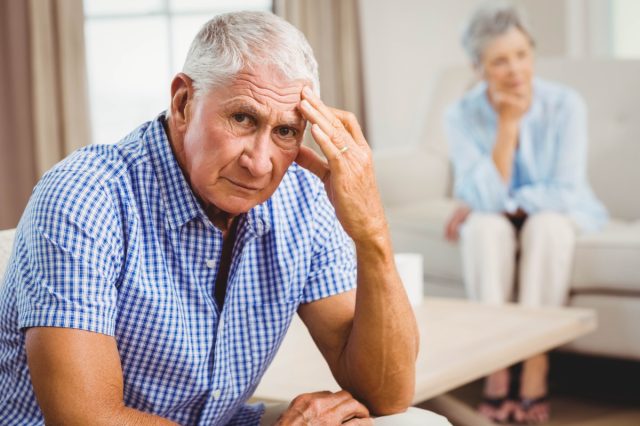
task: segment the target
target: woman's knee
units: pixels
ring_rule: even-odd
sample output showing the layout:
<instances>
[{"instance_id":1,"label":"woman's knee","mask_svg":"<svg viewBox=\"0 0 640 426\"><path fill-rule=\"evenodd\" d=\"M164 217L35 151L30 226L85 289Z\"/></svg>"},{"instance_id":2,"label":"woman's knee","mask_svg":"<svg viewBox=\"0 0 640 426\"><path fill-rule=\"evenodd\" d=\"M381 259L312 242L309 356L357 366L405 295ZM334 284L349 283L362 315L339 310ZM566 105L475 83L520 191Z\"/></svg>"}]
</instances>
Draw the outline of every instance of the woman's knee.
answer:
<instances>
[{"instance_id":1,"label":"woman's knee","mask_svg":"<svg viewBox=\"0 0 640 426\"><path fill-rule=\"evenodd\" d=\"M488 238L511 239L515 238L515 229L509 220L503 214L485 213L473 212L467 219L463 226L461 234L463 239L481 239Z\"/></svg>"},{"instance_id":2,"label":"woman's knee","mask_svg":"<svg viewBox=\"0 0 640 426\"><path fill-rule=\"evenodd\" d=\"M542 212L529 216L525 222L521 232L521 238L523 245L536 242L559 244L574 244L576 229L572 220L567 216L563 214L555 212Z\"/></svg>"}]
</instances>

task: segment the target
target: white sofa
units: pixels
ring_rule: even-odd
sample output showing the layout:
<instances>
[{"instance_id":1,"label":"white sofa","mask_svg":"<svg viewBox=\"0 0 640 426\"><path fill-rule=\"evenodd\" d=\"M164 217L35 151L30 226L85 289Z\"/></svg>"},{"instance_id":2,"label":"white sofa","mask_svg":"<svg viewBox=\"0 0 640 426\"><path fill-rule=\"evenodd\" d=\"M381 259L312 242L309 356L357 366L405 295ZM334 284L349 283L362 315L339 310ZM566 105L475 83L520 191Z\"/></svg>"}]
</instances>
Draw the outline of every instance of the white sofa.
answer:
<instances>
[{"instance_id":1,"label":"white sofa","mask_svg":"<svg viewBox=\"0 0 640 426\"><path fill-rule=\"evenodd\" d=\"M612 220L602 232L579 237L574 258L571 285L570 305L593 308L599 313L599 327L597 331L569 345L567 349L590 354L627 358L640 360L640 188L640 61L544 59L540 59L535 67L538 76L567 84L579 91L585 98L589 109L589 179L596 194L608 208ZM457 245L446 241L443 236L445 224L457 203L451 197L452 178L443 123L445 108L459 97L473 82L473 74L468 67L456 67L443 73L435 90L424 124L425 130L417 147L375 152L376 171L397 252L417 252L424 255L426 294L464 297L460 255Z\"/></svg>"}]
</instances>

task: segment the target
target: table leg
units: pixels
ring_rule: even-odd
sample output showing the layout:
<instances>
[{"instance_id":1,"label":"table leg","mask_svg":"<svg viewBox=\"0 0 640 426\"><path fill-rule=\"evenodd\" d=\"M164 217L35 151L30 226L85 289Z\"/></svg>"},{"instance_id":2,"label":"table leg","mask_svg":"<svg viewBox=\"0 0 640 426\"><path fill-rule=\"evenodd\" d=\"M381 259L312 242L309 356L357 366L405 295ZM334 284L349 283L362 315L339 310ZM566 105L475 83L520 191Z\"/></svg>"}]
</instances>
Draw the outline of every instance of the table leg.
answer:
<instances>
[{"instance_id":1,"label":"table leg","mask_svg":"<svg viewBox=\"0 0 640 426\"><path fill-rule=\"evenodd\" d=\"M417 406L437 413L445 417L455 426L496 426L496 424L482 416L466 404L454 397L448 394L444 394L419 404Z\"/></svg>"}]
</instances>

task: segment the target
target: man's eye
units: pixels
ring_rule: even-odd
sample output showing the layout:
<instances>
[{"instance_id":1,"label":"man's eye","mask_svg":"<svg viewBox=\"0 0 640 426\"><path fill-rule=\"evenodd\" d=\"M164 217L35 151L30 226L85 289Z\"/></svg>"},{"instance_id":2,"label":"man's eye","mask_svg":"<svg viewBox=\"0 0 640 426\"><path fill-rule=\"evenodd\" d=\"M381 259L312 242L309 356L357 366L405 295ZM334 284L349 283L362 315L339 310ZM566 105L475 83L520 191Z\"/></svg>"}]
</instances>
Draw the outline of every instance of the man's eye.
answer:
<instances>
[{"instance_id":1,"label":"man's eye","mask_svg":"<svg viewBox=\"0 0 640 426\"><path fill-rule=\"evenodd\" d=\"M293 129L286 127L282 127L277 129L277 132L280 137L288 138L293 137L295 137L297 133L295 129Z\"/></svg>"},{"instance_id":2,"label":"man's eye","mask_svg":"<svg viewBox=\"0 0 640 426\"><path fill-rule=\"evenodd\" d=\"M249 124L251 120L251 117L246 114L242 113L237 113L232 116L234 121L240 124Z\"/></svg>"}]
</instances>

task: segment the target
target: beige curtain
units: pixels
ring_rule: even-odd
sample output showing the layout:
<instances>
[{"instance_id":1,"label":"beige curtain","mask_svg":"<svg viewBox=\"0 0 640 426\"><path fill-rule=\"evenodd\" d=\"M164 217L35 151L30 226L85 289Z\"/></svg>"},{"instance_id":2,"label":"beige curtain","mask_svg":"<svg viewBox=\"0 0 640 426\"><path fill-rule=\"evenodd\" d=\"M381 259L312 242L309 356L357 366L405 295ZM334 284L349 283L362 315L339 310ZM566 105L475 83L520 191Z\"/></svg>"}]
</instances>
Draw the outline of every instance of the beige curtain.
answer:
<instances>
[{"instance_id":1,"label":"beige curtain","mask_svg":"<svg viewBox=\"0 0 640 426\"><path fill-rule=\"evenodd\" d=\"M74 150L90 142L89 121L84 42L84 24L82 0L0 0L0 108L0 229L15 227L37 179L54 164Z\"/></svg>"},{"instance_id":2,"label":"beige curtain","mask_svg":"<svg viewBox=\"0 0 640 426\"><path fill-rule=\"evenodd\" d=\"M363 90L358 5L358 0L274 0L274 8L276 13L293 24L304 33L312 47L319 64L320 81L322 98L329 105L352 112L357 116L366 136Z\"/></svg>"}]
</instances>

